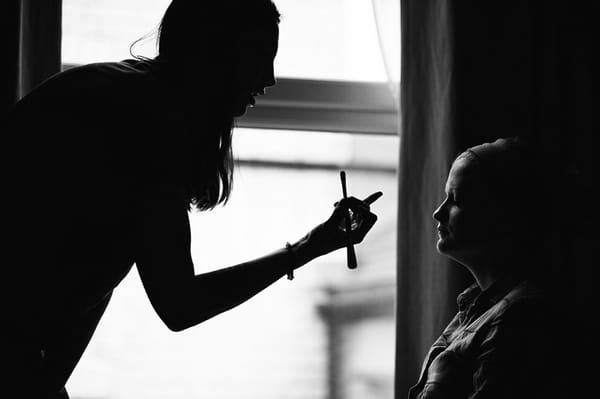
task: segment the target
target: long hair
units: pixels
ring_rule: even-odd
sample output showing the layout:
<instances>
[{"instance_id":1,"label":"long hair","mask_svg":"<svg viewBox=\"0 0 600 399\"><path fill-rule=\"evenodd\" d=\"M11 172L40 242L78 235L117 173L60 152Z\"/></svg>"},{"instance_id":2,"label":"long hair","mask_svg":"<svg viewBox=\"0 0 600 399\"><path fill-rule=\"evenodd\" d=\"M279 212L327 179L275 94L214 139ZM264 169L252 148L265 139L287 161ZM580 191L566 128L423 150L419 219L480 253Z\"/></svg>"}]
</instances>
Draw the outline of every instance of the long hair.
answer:
<instances>
[{"instance_id":1,"label":"long hair","mask_svg":"<svg viewBox=\"0 0 600 399\"><path fill-rule=\"evenodd\" d=\"M186 193L189 207L193 206L200 210L209 210L222 203L226 203L231 194L233 179L232 131L234 124L234 117L228 106L227 92L235 55L233 54L237 39L252 31L278 24L281 16L271 0L172 0L163 17L158 30L158 55L155 60L166 76L177 77L180 68L195 68L194 72L208 84L213 80L222 84L222 93L205 102L201 111L191 109L186 111L191 130L200 125L199 131L189 131L188 144L191 170L187 171Z\"/></svg>"}]
</instances>

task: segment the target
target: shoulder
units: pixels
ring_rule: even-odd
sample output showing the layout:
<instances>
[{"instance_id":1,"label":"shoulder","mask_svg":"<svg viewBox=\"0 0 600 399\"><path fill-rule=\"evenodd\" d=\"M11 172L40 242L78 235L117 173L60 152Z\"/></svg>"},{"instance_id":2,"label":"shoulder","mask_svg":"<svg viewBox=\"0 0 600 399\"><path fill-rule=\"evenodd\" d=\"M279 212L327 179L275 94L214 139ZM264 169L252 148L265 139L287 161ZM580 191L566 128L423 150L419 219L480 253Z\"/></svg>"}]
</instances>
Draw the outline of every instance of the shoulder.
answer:
<instances>
[{"instance_id":1,"label":"shoulder","mask_svg":"<svg viewBox=\"0 0 600 399\"><path fill-rule=\"evenodd\" d=\"M150 81L154 78L149 62L145 61L131 60L124 60L119 62L101 62L75 66L55 75L47 81L54 81L62 83L62 85L67 85L71 82L81 85L83 84L83 88L95 87L109 82L130 81Z\"/></svg>"},{"instance_id":2,"label":"shoulder","mask_svg":"<svg viewBox=\"0 0 600 399\"><path fill-rule=\"evenodd\" d=\"M131 89L141 89L146 85L150 85L156 82L156 76L152 71L149 61L135 60L124 60L120 62L106 62L94 63L78 66L67 70L57 75L58 80L64 85L76 84L79 89L95 89L100 90L109 88L112 90L119 88L124 90Z\"/></svg>"},{"instance_id":3,"label":"shoulder","mask_svg":"<svg viewBox=\"0 0 600 399\"><path fill-rule=\"evenodd\" d=\"M150 87L156 81L150 71L139 66L133 59L120 62L110 62L86 64L70 68L54 75L43 82L35 88L20 101L15 108L38 108L42 110L54 110L59 107L70 106L78 107L91 102L108 106L124 102L132 102L132 96L142 100L155 90ZM103 101L108 99L112 101Z\"/></svg>"},{"instance_id":4,"label":"shoulder","mask_svg":"<svg viewBox=\"0 0 600 399\"><path fill-rule=\"evenodd\" d=\"M556 316L556 307L549 294L544 287L531 281L527 280L519 283L502 298L495 307L494 323L513 324L523 326L529 326L540 325L552 319Z\"/></svg>"}]
</instances>

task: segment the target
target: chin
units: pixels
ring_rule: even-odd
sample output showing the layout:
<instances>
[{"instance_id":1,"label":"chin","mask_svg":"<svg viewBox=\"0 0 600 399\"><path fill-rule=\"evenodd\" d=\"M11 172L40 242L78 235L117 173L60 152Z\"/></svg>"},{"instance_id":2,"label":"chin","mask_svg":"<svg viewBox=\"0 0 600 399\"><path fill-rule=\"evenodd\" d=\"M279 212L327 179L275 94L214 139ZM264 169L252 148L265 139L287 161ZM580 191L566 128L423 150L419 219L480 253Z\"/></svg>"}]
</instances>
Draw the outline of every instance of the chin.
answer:
<instances>
[{"instance_id":1,"label":"chin","mask_svg":"<svg viewBox=\"0 0 600 399\"><path fill-rule=\"evenodd\" d=\"M450 257L453 252L455 252L454 249L455 249L452 242L447 238L439 238L436 245L437 252L445 256Z\"/></svg>"},{"instance_id":2,"label":"chin","mask_svg":"<svg viewBox=\"0 0 600 399\"><path fill-rule=\"evenodd\" d=\"M444 254L447 247L447 240L446 238L438 237L437 243L436 244L436 248L439 253Z\"/></svg>"},{"instance_id":3,"label":"chin","mask_svg":"<svg viewBox=\"0 0 600 399\"><path fill-rule=\"evenodd\" d=\"M240 117L246 114L248 105L246 104L239 104L234 107L233 114L234 117Z\"/></svg>"},{"instance_id":4,"label":"chin","mask_svg":"<svg viewBox=\"0 0 600 399\"><path fill-rule=\"evenodd\" d=\"M242 109L244 110L238 110L234 111L233 116L237 118L240 117L244 116L246 113L246 109Z\"/></svg>"},{"instance_id":5,"label":"chin","mask_svg":"<svg viewBox=\"0 0 600 399\"><path fill-rule=\"evenodd\" d=\"M447 255L447 253L446 249L443 244L439 243L441 242L439 240L436 246L436 248L438 253L443 255Z\"/></svg>"},{"instance_id":6,"label":"chin","mask_svg":"<svg viewBox=\"0 0 600 399\"><path fill-rule=\"evenodd\" d=\"M436 248L438 253L443 254L443 248L440 242L442 240L438 240L437 245L436 243Z\"/></svg>"}]
</instances>

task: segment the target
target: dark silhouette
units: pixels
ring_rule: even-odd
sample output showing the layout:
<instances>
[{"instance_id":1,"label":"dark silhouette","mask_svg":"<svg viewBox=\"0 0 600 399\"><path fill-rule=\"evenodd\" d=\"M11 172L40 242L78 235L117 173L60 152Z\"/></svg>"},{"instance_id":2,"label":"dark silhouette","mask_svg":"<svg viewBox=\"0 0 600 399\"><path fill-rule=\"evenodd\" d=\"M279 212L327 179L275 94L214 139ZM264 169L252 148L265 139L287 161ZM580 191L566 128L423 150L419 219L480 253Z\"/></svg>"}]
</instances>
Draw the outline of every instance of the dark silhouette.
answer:
<instances>
[{"instance_id":1,"label":"dark silhouette","mask_svg":"<svg viewBox=\"0 0 600 399\"><path fill-rule=\"evenodd\" d=\"M445 188L446 198L432 216L438 223L439 238L437 245L438 252L465 266L476 282L457 297L458 312L428 352L418 383L410 390L409 398L548 398L558 394L556 374L560 361L556 340L557 308L548 290L550 270L545 270L542 256L545 227L552 222L551 213L544 210L547 197L539 160L531 146L521 138L507 138L473 147L459 155L452 165Z\"/></svg>"},{"instance_id":2,"label":"dark silhouette","mask_svg":"<svg viewBox=\"0 0 600 399\"><path fill-rule=\"evenodd\" d=\"M349 244L343 224L351 208L353 216L352 242L360 243L377 219L368 207L382 194L377 192L362 201L352 197L340 200L329 218L296 242L261 258L210 273L195 275L190 253L189 209L208 210L227 201L232 187L232 167L231 136L233 123L265 88L274 85L273 60L277 51L279 13L270 0L195 1L174 0L166 11L159 30L159 55L154 59L136 59L79 66L52 77L20 101L3 123L8 176L4 183L7 200L4 237L9 237L3 270L2 309L4 354L3 397L37 398L68 397L64 386L84 351L110 299L113 290L136 263L150 302L162 320L173 331L182 331L242 303L288 273L314 259Z\"/></svg>"}]
</instances>

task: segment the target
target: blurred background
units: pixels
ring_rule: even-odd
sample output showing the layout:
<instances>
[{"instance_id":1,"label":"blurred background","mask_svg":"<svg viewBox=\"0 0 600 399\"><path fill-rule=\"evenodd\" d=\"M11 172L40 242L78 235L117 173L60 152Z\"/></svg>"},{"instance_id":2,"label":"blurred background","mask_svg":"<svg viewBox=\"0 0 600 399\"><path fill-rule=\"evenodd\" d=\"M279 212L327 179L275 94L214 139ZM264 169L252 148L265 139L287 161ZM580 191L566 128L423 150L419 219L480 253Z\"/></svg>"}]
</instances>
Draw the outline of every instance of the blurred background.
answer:
<instances>
[{"instance_id":1,"label":"blurred background","mask_svg":"<svg viewBox=\"0 0 600 399\"><path fill-rule=\"evenodd\" d=\"M347 170L349 195L364 197L380 189L385 195L372 206L380 220L357 250L359 268L347 270L345 250L321 258L298 270L294 281L283 279L245 304L181 333L171 333L156 316L145 294L135 268L117 289L95 335L67 387L73 398L205 398L392 399L393 393L395 338L394 305L395 301L398 134L398 104L399 60L399 4L383 0L280 0L275 2L283 16L280 26L280 48L274 68L279 81L238 123L232 144L237 160L232 200L225 206L210 212L192 212L192 253L197 274L256 258L292 242L329 216L341 193L339 170ZM65 66L130 58L129 46L143 35L148 37L134 46L133 54L155 56L154 32L170 0L63 0L62 60Z\"/></svg>"}]
</instances>

